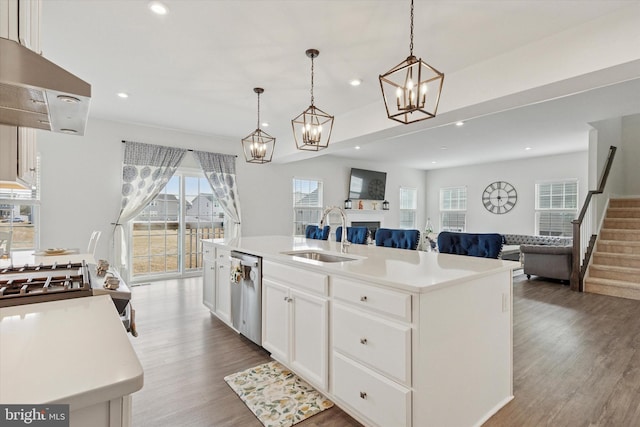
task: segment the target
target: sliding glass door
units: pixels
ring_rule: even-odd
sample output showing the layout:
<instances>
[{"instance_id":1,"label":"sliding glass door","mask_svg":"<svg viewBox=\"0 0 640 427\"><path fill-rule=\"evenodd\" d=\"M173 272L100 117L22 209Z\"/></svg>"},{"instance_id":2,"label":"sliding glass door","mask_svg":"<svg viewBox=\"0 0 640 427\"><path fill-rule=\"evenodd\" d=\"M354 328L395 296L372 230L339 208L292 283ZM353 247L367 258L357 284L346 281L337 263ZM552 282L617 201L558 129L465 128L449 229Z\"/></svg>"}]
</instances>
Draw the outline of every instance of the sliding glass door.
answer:
<instances>
[{"instance_id":1,"label":"sliding glass door","mask_svg":"<svg viewBox=\"0 0 640 427\"><path fill-rule=\"evenodd\" d=\"M206 179L199 173L179 170L171 179L164 188L131 223L130 231L132 276L135 281L200 274L202 266L202 239L224 237L224 215Z\"/></svg>"}]
</instances>

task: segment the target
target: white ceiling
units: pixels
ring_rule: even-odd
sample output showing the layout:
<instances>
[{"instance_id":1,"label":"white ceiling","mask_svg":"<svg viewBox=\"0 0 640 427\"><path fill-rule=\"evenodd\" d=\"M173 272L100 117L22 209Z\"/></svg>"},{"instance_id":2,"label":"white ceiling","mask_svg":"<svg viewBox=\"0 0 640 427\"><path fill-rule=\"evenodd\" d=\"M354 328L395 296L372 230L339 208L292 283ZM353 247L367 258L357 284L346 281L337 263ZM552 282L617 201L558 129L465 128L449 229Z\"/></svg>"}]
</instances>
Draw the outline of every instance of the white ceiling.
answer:
<instances>
[{"instance_id":1,"label":"white ceiling","mask_svg":"<svg viewBox=\"0 0 640 427\"><path fill-rule=\"evenodd\" d=\"M408 56L409 0L165 0L170 12L167 16L153 15L144 0L44 0L42 9L41 40L44 56L92 84L91 117L160 127L231 138L239 148L240 140L255 129L257 120L255 87L266 88L261 98L261 119L271 124L264 130L277 138L275 158L285 159L295 146L289 121L310 105L310 61L303 52L310 47L321 50L315 62L315 105L335 116L336 134L349 135L349 112L378 104L383 130L343 139L326 151L333 155L379 161L398 162L410 167L426 169L587 149L587 122L640 112L640 79L493 114L491 110L446 113L419 126L396 125L386 118L377 77ZM448 74L605 15L638 1L578 0L416 0L414 53ZM466 119L466 126L456 127L449 124L461 117ZM347 82L356 77L364 81L356 89ZM125 101L115 95L121 91L131 94Z\"/></svg>"}]
</instances>

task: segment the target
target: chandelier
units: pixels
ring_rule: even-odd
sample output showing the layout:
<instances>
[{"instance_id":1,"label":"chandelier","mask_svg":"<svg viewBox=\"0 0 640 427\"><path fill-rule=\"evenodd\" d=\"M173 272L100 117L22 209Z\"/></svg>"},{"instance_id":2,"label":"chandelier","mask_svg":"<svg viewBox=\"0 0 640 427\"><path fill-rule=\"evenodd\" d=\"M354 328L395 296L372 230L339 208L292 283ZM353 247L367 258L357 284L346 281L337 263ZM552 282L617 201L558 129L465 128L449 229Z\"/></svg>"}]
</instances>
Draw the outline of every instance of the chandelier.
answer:
<instances>
[{"instance_id":1,"label":"chandelier","mask_svg":"<svg viewBox=\"0 0 640 427\"><path fill-rule=\"evenodd\" d=\"M379 76L380 83L388 118L406 124L416 122L435 117L436 115L444 78L444 74L432 67L421 59L416 58L413 54L414 20L414 1L411 0L410 29L410 54L405 60L384 74Z\"/></svg>"},{"instance_id":2,"label":"chandelier","mask_svg":"<svg viewBox=\"0 0 640 427\"><path fill-rule=\"evenodd\" d=\"M315 107L313 90L314 88L314 58L319 57L319 51L315 49L307 49L306 54L311 60L311 105L297 117L292 120L292 126L297 148L301 150L318 151L328 147L329 142L332 130L334 117Z\"/></svg>"},{"instance_id":3,"label":"chandelier","mask_svg":"<svg viewBox=\"0 0 640 427\"><path fill-rule=\"evenodd\" d=\"M262 164L271 162L274 150L276 139L260 129L260 95L264 92L264 88L255 88L253 89L257 96L258 99L257 104L258 120L257 118L257 129L242 140L243 151L246 161L250 163L255 163Z\"/></svg>"}]
</instances>

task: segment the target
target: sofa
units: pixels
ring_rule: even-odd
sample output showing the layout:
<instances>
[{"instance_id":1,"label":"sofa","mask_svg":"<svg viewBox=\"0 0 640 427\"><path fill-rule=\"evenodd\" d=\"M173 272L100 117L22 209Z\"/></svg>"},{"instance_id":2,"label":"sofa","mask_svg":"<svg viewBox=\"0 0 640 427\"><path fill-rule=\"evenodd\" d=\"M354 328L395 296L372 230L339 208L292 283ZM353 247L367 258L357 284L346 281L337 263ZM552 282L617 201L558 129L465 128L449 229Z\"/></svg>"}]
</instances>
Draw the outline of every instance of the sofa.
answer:
<instances>
[{"instance_id":1,"label":"sofa","mask_svg":"<svg viewBox=\"0 0 640 427\"><path fill-rule=\"evenodd\" d=\"M503 236L495 233L489 233L479 234L455 232L441 232L438 236L438 248L439 252L453 254L497 259L500 255L503 244Z\"/></svg>"},{"instance_id":2,"label":"sofa","mask_svg":"<svg viewBox=\"0 0 640 427\"><path fill-rule=\"evenodd\" d=\"M572 266L572 257L573 243L572 238L565 237L549 236L517 235L507 234L503 236L505 245L519 245L519 251L518 256L523 268L523 272L529 280L532 275L565 281L569 281L571 276Z\"/></svg>"}]
</instances>

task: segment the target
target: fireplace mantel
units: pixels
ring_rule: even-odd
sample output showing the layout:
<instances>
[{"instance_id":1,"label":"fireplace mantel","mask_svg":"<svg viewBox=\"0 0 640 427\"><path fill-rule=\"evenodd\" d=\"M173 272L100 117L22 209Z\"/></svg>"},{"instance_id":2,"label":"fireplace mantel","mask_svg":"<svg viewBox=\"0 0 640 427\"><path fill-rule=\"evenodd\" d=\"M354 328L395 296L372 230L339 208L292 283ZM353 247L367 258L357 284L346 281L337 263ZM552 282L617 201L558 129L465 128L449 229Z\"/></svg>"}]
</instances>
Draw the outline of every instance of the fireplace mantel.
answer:
<instances>
[{"instance_id":1,"label":"fireplace mantel","mask_svg":"<svg viewBox=\"0 0 640 427\"><path fill-rule=\"evenodd\" d=\"M352 222L380 222L380 227L385 227L385 212L388 211L378 210L353 209L351 210L345 210L347 216L348 224L350 227Z\"/></svg>"}]
</instances>

